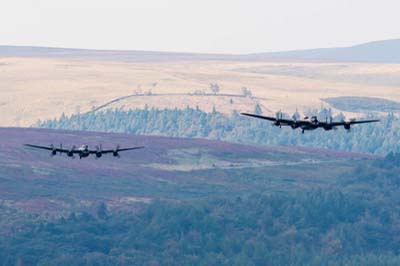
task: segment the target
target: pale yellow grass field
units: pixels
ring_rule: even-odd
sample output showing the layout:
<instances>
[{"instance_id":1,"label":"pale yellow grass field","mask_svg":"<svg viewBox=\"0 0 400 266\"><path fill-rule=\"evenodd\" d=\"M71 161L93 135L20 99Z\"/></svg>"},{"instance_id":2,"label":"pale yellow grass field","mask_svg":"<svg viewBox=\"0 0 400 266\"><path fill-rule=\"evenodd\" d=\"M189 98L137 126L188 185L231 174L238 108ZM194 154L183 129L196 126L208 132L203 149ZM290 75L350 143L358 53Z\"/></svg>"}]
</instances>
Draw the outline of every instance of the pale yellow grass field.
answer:
<instances>
[{"instance_id":1,"label":"pale yellow grass field","mask_svg":"<svg viewBox=\"0 0 400 266\"><path fill-rule=\"evenodd\" d=\"M128 63L122 62L57 59L43 58L0 58L0 126L30 126L40 119L48 119L59 117L63 112L67 114L90 111L93 106L99 106L119 97L132 94L139 90L145 92L151 90L155 94L193 93L196 89L209 92L209 83L219 83L222 94L241 94L241 87L248 87L256 98L197 96L148 96L132 97L109 106L109 108L123 107L128 108L142 107L146 104L150 107L168 108L192 106L199 106L202 110L211 111L214 105L218 111L230 113L235 109L239 111L252 111L256 103L260 103L265 112L271 114L280 109L289 113L294 112L297 107L300 111L312 108L319 108L323 103L320 98L343 96L360 96L377 97L400 101L400 91L398 87L381 84L372 84L331 79L310 78L279 75L259 72L249 73L246 69L269 67L298 67L314 69L326 69L338 77L349 75L400 75L400 65L386 64L355 64L339 63L335 64L287 62L275 62L271 63L261 62L207 61L177 61L148 63ZM346 67L336 69L337 65ZM349 114L355 116L359 114Z\"/></svg>"}]
</instances>

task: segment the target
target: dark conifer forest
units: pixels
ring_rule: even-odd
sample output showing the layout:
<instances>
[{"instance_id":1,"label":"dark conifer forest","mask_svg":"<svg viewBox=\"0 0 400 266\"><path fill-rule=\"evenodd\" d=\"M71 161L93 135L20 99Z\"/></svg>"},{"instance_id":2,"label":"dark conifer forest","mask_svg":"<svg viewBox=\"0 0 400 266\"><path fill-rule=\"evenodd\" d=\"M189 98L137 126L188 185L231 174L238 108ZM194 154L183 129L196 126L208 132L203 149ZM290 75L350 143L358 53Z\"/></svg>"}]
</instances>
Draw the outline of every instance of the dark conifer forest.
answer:
<instances>
[{"instance_id":1,"label":"dark conifer forest","mask_svg":"<svg viewBox=\"0 0 400 266\"><path fill-rule=\"evenodd\" d=\"M20 263L24 265L290 265L371 266L400 264L399 244L400 227L399 190L400 154L391 154L386 157L359 164L355 169L340 177L328 187L307 189L300 188L284 194L278 190L255 193L251 191L239 196L229 195L216 195L201 199L175 201L156 199L134 211L111 212L106 204L102 203L90 211L72 212L51 220L30 216L21 216L11 212L7 219L15 217L13 229L6 234L7 228L2 224L0 243L0 260L3 265L14 265ZM7 207L2 206L2 213L7 213Z\"/></svg>"}]
</instances>

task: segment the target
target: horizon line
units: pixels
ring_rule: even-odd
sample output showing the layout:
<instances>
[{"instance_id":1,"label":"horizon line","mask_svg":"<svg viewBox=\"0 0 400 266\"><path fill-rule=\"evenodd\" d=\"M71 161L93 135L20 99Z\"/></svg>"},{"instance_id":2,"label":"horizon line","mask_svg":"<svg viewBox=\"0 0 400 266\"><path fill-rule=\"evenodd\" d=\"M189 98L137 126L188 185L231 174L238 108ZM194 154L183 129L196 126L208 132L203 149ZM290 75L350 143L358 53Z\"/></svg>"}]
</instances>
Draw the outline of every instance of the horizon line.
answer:
<instances>
[{"instance_id":1,"label":"horizon line","mask_svg":"<svg viewBox=\"0 0 400 266\"><path fill-rule=\"evenodd\" d=\"M56 46L48 45L50 46L42 45L38 45L0 44L0 48L8 47L13 48L35 48L42 49L65 50L85 51L102 52L123 52L121 53L130 52L145 52L152 53L169 54L198 55L205 55L240 56L262 54L266 54L281 53L299 51L306 51L326 49L336 49L356 47L362 45L377 43L381 42L394 41L400 40L400 38L395 38L391 39L387 39L371 41L361 43L357 43L349 46L339 46L325 47L303 48L286 50L268 51L264 51L248 53L224 53L202 52L176 51L156 50L134 49L127 49L89 48L72 47Z\"/></svg>"}]
</instances>

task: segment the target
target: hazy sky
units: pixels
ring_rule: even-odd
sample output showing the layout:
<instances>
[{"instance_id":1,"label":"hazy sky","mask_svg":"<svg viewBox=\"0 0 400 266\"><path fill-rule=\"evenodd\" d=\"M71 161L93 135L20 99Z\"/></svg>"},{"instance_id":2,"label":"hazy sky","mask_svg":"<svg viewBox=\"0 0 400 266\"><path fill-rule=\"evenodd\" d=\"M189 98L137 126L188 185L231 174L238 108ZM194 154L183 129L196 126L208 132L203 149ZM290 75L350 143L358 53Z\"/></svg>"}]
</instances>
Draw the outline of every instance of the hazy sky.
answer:
<instances>
[{"instance_id":1,"label":"hazy sky","mask_svg":"<svg viewBox=\"0 0 400 266\"><path fill-rule=\"evenodd\" d=\"M322 47L345 46L375 40L400 38L400 0L234 0L106 0L1 0L0 17L0 45L31 45L84 48L146 50L199 52L244 53Z\"/></svg>"}]
</instances>

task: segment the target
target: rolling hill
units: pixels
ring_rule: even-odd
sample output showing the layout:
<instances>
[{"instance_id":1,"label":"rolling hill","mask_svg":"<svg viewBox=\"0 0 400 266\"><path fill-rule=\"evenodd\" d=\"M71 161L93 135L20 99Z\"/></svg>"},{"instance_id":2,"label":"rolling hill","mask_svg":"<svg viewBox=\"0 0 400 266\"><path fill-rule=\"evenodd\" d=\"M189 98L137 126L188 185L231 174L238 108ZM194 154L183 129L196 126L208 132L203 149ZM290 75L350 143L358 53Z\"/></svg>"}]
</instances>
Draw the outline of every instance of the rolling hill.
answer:
<instances>
[{"instance_id":1,"label":"rolling hill","mask_svg":"<svg viewBox=\"0 0 400 266\"><path fill-rule=\"evenodd\" d=\"M75 58L101 60L106 60L130 62L149 62L164 61L187 60L204 60L227 59L232 58L228 55L208 54L182 53L147 51L123 50L104 50L84 49L62 48L46 47L24 46L0 46L0 56L5 57L34 57L57 58ZM235 56L231 57L235 59Z\"/></svg>"},{"instance_id":2,"label":"rolling hill","mask_svg":"<svg viewBox=\"0 0 400 266\"><path fill-rule=\"evenodd\" d=\"M251 112L258 103L265 114L273 114L279 109L291 114L298 110L303 113L311 110L319 109L321 105L332 108L335 113L344 112L349 117L365 116L364 112L352 112L338 109L323 100L327 98L350 97L363 97L376 98L400 102L400 64L395 64L397 41L385 41L347 48L281 53L246 55L219 55L126 51L104 51L57 48L0 46L0 126L31 126L39 120L58 118L63 112L67 115L86 112L98 107L131 109L148 107L161 108L184 108L188 106L210 112L215 107L219 112L230 114L234 111ZM210 84L218 84L219 88L217 93L210 90ZM242 94L245 89L252 93L248 95ZM385 64L389 60L394 64Z\"/></svg>"},{"instance_id":3,"label":"rolling hill","mask_svg":"<svg viewBox=\"0 0 400 266\"><path fill-rule=\"evenodd\" d=\"M157 198L173 200L187 200L215 196L221 193L236 195L246 194L250 192L274 190L289 191L297 187L325 186L334 181L331 176L340 174L352 167L352 163L373 157L367 155L336 152L298 147L272 146L250 146L198 139L180 139L160 137L83 132L12 128L0 128L0 172L1 202L17 209L41 213L78 210L99 201L103 201L117 208L125 208L138 202L147 202ZM123 147L135 145L145 145L144 150L123 153L120 159L109 156L105 156L100 159L91 158L81 159L73 159L58 155L53 157L47 152L24 147L24 143L47 145L62 143L64 147L85 144L93 147L101 142L104 148L111 148L118 144Z\"/></svg>"},{"instance_id":4,"label":"rolling hill","mask_svg":"<svg viewBox=\"0 0 400 266\"><path fill-rule=\"evenodd\" d=\"M349 47L312 49L266 53L248 55L249 58L261 60L276 59L305 60L309 60L341 62L358 62L381 63L400 63L400 39L395 39L393 40L387 40L370 42Z\"/></svg>"}]
</instances>

